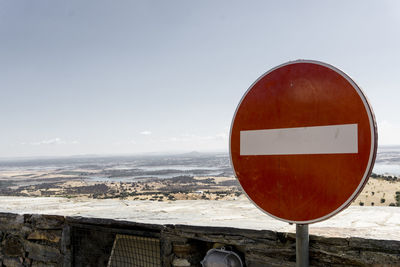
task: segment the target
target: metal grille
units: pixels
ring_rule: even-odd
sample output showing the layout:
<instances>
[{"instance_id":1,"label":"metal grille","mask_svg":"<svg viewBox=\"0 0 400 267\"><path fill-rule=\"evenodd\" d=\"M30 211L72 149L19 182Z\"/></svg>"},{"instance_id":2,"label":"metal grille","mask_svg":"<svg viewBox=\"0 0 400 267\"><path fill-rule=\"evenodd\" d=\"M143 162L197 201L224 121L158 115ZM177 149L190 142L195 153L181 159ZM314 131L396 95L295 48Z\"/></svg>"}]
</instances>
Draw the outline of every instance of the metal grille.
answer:
<instances>
[{"instance_id":1,"label":"metal grille","mask_svg":"<svg viewBox=\"0 0 400 267\"><path fill-rule=\"evenodd\" d=\"M108 263L108 267L161 267L160 240L156 238L143 237L139 236L125 235L117 234L114 242L110 258Z\"/></svg>"},{"instance_id":2,"label":"metal grille","mask_svg":"<svg viewBox=\"0 0 400 267\"><path fill-rule=\"evenodd\" d=\"M84 227L72 227L72 237L73 263L73 267L103 267L107 266L107 265L112 248L115 237L115 233L110 232L96 227L91 227L93 228L82 226Z\"/></svg>"}]
</instances>

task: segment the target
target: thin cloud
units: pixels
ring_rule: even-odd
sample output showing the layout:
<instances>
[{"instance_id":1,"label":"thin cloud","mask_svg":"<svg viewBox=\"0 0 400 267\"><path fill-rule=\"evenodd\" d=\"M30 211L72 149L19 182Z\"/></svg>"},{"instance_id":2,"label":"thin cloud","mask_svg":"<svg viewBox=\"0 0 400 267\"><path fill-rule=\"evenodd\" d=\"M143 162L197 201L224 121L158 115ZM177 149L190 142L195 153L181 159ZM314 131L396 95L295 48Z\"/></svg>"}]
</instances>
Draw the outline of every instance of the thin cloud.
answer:
<instances>
[{"instance_id":1,"label":"thin cloud","mask_svg":"<svg viewBox=\"0 0 400 267\"><path fill-rule=\"evenodd\" d=\"M55 138L42 140L41 141L29 142L23 142L19 144L24 145L30 145L34 146L49 145L56 145L73 144L79 144L79 142L75 140L70 142L65 141L58 137Z\"/></svg>"},{"instance_id":2,"label":"thin cloud","mask_svg":"<svg viewBox=\"0 0 400 267\"><path fill-rule=\"evenodd\" d=\"M34 142L31 144L36 145L52 145L65 144L66 142L62 140L63 139L57 137L57 138L50 139L44 140L38 142Z\"/></svg>"},{"instance_id":3,"label":"thin cloud","mask_svg":"<svg viewBox=\"0 0 400 267\"><path fill-rule=\"evenodd\" d=\"M140 134L145 135L151 135L152 133L153 132L147 130L145 131L140 132Z\"/></svg>"}]
</instances>

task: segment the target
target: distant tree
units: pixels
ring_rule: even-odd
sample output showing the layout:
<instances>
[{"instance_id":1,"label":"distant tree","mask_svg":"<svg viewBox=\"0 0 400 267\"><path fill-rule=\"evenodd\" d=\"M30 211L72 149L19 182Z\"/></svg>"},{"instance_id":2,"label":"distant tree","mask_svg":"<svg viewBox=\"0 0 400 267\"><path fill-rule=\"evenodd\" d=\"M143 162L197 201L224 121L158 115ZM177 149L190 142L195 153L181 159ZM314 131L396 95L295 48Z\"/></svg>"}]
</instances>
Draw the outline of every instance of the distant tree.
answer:
<instances>
[{"instance_id":1,"label":"distant tree","mask_svg":"<svg viewBox=\"0 0 400 267\"><path fill-rule=\"evenodd\" d=\"M395 197L396 201L396 205L399 206L400 206L400 191L397 191Z\"/></svg>"}]
</instances>

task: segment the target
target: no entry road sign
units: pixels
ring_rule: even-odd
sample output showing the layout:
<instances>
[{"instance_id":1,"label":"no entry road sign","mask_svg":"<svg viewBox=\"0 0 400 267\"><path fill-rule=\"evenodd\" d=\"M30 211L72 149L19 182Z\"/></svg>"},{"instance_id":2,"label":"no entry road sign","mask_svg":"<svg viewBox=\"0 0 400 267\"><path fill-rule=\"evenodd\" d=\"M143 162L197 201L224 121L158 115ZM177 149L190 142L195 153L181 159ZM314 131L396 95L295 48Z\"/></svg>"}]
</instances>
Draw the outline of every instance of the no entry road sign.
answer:
<instances>
[{"instance_id":1,"label":"no entry road sign","mask_svg":"<svg viewBox=\"0 0 400 267\"><path fill-rule=\"evenodd\" d=\"M374 164L377 146L377 134L376 125L372 109L362 91L346 74L330 65L316 61L300 60L281 65L264 74L247 90L237 108L232 122L230 136L230 152L231 160L236 176L245 192L255 205L268 214L280 220L300 224L314 223L329 218L347 207L358 195L366 183Z\"/></svg>"}]
</instances>

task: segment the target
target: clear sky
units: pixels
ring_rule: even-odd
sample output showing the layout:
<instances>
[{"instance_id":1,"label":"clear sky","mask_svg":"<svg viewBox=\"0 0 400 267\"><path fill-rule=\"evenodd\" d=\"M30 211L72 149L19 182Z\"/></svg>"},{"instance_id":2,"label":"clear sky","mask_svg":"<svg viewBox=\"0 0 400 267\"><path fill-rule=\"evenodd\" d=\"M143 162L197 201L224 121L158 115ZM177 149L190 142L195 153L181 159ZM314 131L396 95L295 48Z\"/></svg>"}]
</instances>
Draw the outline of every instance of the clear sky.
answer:
<instances>
[{"instance_id":1,"label":"clear sky","mask_svg":"<svg viewBox=\"0 0 400 267\"><path fill-rule=\"evenodd\" d=\"M400 1L211 1L114 1L0 0L0 157L52 155L107 154L177 151L227 151L230 124L235 109L244 92L262 74L275 66L291 60L302 59L320 60L333 65L344 71L362 87L374 109L378 124L380 145L400 145Z\"/></svg>"}]
</instances>

